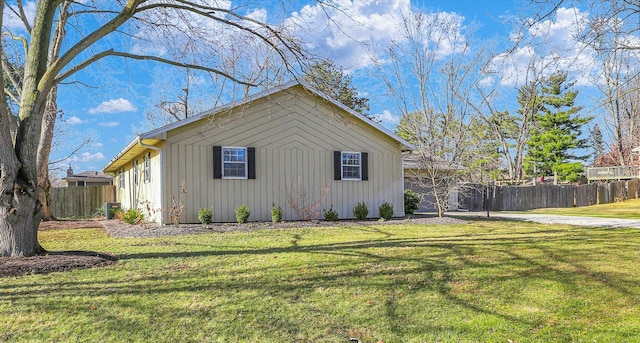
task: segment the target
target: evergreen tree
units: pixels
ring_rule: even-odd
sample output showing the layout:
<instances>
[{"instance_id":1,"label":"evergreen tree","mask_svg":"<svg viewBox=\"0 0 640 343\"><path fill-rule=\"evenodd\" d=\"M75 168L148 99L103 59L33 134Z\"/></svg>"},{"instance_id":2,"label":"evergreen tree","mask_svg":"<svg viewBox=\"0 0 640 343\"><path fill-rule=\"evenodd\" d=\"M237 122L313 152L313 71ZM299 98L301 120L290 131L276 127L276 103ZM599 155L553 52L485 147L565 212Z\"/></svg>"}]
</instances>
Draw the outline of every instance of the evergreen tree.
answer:
<instances>
[{"instance_id":1,"label":"evergreen tree","mask_svg":"<svg viewBox=\"0 0 640 343\"><path fill-rule=\"evenodd\" d=\"M604 152L604 145L603 136L600 128L598 124L595 124L593 128L590 131L590 144L593 151L593 157L594 163Z\"/></svg>"},{"instance_id":2,"label":"evergreen tree","mask_svg":"<svg viewBox=\"0 0 640 343\"><path fill-rule=\"evenodd\" d=\"M567 73L557 72L544 81L540 90L542 101L542 107L535 117L535 126L527 143L528 147L525 162L525 168L530 172L535 165L537 171L546 175L557 174L560 180L576 181L584 169L582 163L588 156L577 156L574 152L579 149L588 148L588 140L580 138L582 126L587 124L591 118L580 117L579 113L582 108L575 105L575 100L578 95L577 91L572 90L572 84L567 82Z\"/></svg>"},{"instance_id":3,"label":"evergreen tree","mask_svg":"<svg viewBox=\"0 0 640 343\"><path fill-rule=\"evenodd\" d=\"M347 75L342 68L338 68L332 60L324 60L315 63L305 70L303 79L313 87L357 112L366 116L368 119L374 119L367 114L370 108L369 105L369 99L364 97L360 97L356 88L352 84L352 80L351 76Z\"/></svg>"}]
</instances>

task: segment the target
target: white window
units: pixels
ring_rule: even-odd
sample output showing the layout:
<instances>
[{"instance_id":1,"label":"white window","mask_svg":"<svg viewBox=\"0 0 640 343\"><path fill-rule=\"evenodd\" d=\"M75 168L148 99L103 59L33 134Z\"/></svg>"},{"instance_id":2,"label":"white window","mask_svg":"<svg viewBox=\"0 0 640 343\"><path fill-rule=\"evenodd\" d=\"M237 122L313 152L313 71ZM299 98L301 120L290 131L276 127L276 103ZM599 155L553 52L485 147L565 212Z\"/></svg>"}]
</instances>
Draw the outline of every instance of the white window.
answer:
<instances>
[{"instance_id":1,"label":"white window","mask_svg":"<svg viewBox=\"0 0 640 343\"><path fill-rule=\"evenodd\" d=\"M144 156L144 162L143 169L144 181L145 183L150 182L151 178L150 158L150 154Z\"/></svg>"},{"instance_id":2,"label":"white window","mask_svg":"<svg viewBox=\"0 0 640 343\"><path fill-rule=\"evenodd\" d=\"M125 188L125 174L124 169L121 169L119 173L119 188Z\"/></svg>"},{"instance_id":3,"label":"white window","mask_svg":"<svg viewBox=\"0 0 640 343\"><path fill-rule=\"evenodd\" d=\"M361 180L361 153L357 152L341 152L341 162L342 180Z\"/></svg>"},{"instance_id":4,"label":"white window","mask_svg":"<svg viewBox=\"0 0 640 343\"><path fill-rule=\"evenodd\" d=\"M138 184L138 161L135 161L133 165L132 171L133 175L133 182L134 186L137 186Z\"/></svg>"},{"instance_id":5,"label":"white window","mask_svg":"<svg viewBox=\"0 0 640 343\"><path fill-rule=\"evenodd\" d=\"M222 147L222 178L247 178L247 149L243 147Z\"/></svg>"}]
</instances>

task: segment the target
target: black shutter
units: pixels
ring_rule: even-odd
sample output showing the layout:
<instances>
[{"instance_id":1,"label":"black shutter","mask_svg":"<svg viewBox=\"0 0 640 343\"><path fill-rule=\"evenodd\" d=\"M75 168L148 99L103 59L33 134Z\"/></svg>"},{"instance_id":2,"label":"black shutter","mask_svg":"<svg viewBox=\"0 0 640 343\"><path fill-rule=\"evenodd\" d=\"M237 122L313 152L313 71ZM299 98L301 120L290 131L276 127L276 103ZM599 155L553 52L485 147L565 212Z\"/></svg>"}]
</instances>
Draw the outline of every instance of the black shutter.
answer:
<instances>
[{"instance_id":1,"label":"black shutter","mask_svg":"<svg viewBox=\"0 0 640 343\"><path fill-rule=\"evenodd\" d=\"M341 180L342 173L341 162L341 151L334 151L334 180Z\"/></svg>"},{"instance_id":2,"label":"black shutter","mask_svg":"<svg viewBox=\"0 0 640 343\"><path fill-rule=\"evenodd\" d=\"M247 170L248 179L256 179L255 160L255 148L253 147L248 147L247 150L247 164L248 172Z\"/></svg>"},{"instance_id":3,"label":"black shutter","mask_svg":"<svg viewBox=\"0 0 640 343\"><path fill-rule=\"evenodd\" d=\"M366 181L368 181L368 153L366 152L361 152L361 180Z\"/></svg>"},{"instance_id":4,"label":"black shutter","mask_svg":"<svg viewBox=\"0 0 640 343\"><path fill-rule=\"evenodd\" d=\"M213 146L213 175L214 179L221 179L222 177L222 147L220 146Z\"/></svg>"}]
</instances>

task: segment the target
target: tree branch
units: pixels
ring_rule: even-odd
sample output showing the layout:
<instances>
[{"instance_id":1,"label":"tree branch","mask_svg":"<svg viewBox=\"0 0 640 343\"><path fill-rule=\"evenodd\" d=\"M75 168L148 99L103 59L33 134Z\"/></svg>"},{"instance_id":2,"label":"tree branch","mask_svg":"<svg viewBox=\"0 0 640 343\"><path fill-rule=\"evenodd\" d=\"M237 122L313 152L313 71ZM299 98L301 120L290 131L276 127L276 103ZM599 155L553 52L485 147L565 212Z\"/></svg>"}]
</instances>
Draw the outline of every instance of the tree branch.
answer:
<instances>
[{"instance_id":1,"label":"tree branch","mask_svg":"<svg viewBox=\"0 0 640 343\"><path fill-rule=\"evenodd\" d=\"M12 6L8 4L7 3L7 8L17 16L22 22L25 27L25 30L29 33L31 33L31 27L26 17L26 16L22 2L22 0L16 0L16 4L18 8L18 10L17 10Z\"/></svg>"},{"instance_id":2,"label":"tree branch","mask_svg":"<svg viewBox=\"0 0 640 343\"><path fill-rule=\"evenodd\" d=\"M144 0L128 0L127 4L119 14L112 19L95 30L80 40L67 51L64 55L52 62L50 66L38 85L38 89L44 90L53 85L57 74L82 52L99 40L115 30L127 21L136 13L136 9Z\"/></svg>"},{"instance_id":3,"label":"tree branch","mask_svg":"<svg viewBox=\"0 0 640 343\"><path fill-rule=\"evenodd\" d=\"M174 66L188 68L210 72L222 76L240 84L250 86L256 86L255 84L249 83L238 79L229 74L223 72L217 69L197 65L188 63L184 63L151 55L141 55L117 51L110 49L94 55L88 59L69 69L55 79L54 83L58 83L91 64L107 56L115 56L139 60L147 60L154 61Z\"/></svg>"}]
</instances>

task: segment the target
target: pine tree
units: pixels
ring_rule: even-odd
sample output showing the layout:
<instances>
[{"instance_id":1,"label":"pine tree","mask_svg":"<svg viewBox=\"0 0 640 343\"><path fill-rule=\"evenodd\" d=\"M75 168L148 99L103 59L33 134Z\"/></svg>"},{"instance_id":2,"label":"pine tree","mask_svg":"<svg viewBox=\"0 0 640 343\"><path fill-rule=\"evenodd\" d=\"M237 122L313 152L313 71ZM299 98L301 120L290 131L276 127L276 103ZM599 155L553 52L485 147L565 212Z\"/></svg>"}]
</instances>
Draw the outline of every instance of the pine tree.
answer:
<instances>
[{"instance_id":1,"label":"pine tree","mask_svg":"<svg viewBox=\"0 0 640 343\"><path fill-rule=\"evenodd\" d=\"M590 144L593 151L592 155L594 162L604 153L604 145L603 136L600 128L598 124L595 124L593 128L590 131Z\"/></svg>"},{"instance_id":2,"label":"pine tree","mask_svg":"<svg viewBox=\"0 0 640 343\"><path fill-rule=\"evenodd\" d=\"M360 97L356 88L352 84L352 78L341 68L336 67L333 61L329 60L323 60L320 62L315 63L305 70L303 79L313 87L350 108L364 115L370 119L373 119L366 113L370 110L369 103L369 99L364 97Z\"/></svg>"},{"instance_id":3,"label":"pine tree","mask_svg":"<svg viewBox=\"0 0 640 343\"><path fill-rule=\"evenodd\" d=\"M581 161L586 160L587 156L579 156L575 154L576 150L588 148L587 140L581 138L581 128L589 122L591 118L586 118L578 115L582 108L575 105L575 100L579 92L572 90L572 84L567 82L567 73L559 72L552 75L544 81L540 90L542 101L542 107L535 117L535 126L527 143L527 155L525 159L525 168L530 172L535 165L537 171L546 175L557 174L559 179L569 181L576 181L584 169Z\"/></svg>"}]
</instances>

